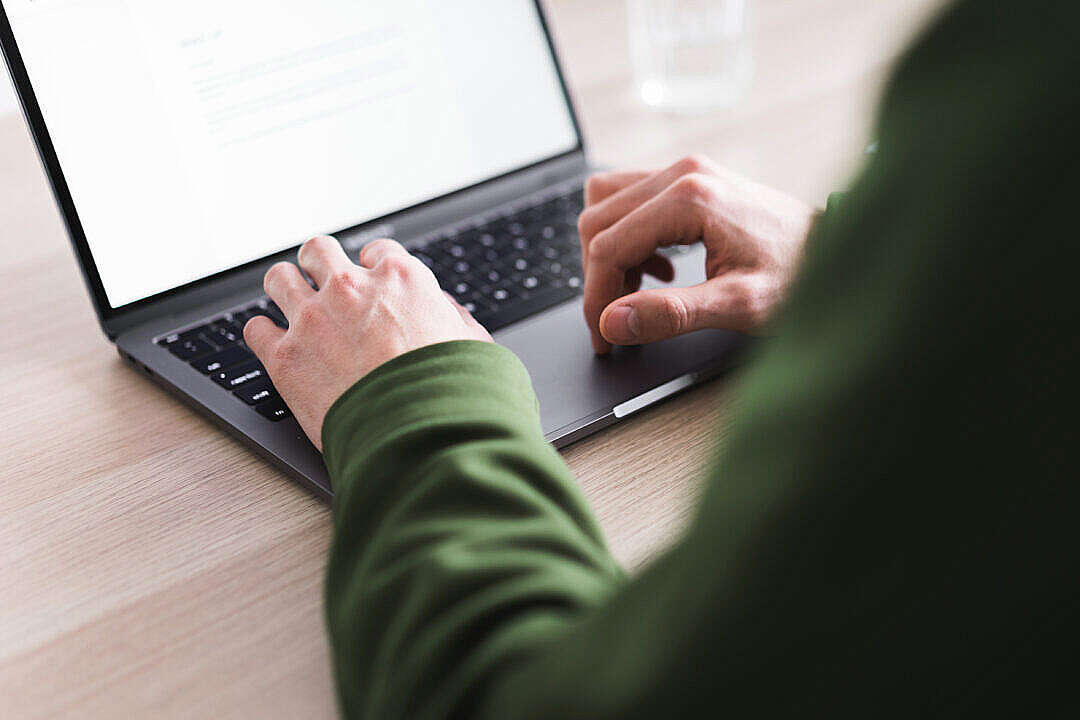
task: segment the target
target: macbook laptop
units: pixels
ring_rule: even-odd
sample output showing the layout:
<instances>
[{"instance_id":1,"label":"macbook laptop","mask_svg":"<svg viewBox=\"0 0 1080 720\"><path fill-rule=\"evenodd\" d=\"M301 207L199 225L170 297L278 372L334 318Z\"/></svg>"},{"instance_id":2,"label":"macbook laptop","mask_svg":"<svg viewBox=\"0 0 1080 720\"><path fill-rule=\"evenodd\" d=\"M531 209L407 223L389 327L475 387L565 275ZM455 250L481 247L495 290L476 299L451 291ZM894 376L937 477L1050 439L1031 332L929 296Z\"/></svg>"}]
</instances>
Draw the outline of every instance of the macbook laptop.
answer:
<instances>
[{"instance_id":1,"label":"macbook laptop","mask_svg":"<svg viewBox=\"0 0 1080 720\"><path fill-rule=\"evenodd\" d=\"M103 329L123 359L313 490L327 498L333 493L325 466L241 337L245 320L261 313L284 327L286 319L261 291L263 272L314 234L334 234L353 258L374 237L396 237L433 270L440 283L528 367L539 398L543 432L560 447L632 414L729 367L743 342L737 333L705 331L646 347L618 348L606 358L594 356L581 312L582 272L576 227L589 160L541 7L535 0L186 0L0 0L0 44ZM703 280L703 250L683 248L671 253L679 283Z\"/></svg>"}]
</instances>

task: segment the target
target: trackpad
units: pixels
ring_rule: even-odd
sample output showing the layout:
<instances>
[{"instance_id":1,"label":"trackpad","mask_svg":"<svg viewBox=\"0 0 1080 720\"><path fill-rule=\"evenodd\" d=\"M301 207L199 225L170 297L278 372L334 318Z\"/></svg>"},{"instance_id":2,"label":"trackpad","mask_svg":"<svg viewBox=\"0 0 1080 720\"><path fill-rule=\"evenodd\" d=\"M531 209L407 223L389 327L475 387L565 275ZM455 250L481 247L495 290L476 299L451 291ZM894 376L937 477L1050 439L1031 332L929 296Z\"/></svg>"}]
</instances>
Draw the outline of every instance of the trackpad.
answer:
<instances>
[{"instance_id":1,"label":"trackpad","mask_svg":"<svg viewBox=\"0 0 1080 720\"><path fill-rule=\"evenodd\" d=\"M547 435L601 415L610 414L618 406L632 410L648 404L649 396L638 402L633 401L642 394L668 383L673 390L681 384L671 382L689 373L701 373L729 367L740 349L746 345L745 335L726 331L701 331L659 343L635 347L617 347L608 356L598 357L594 354L579 299L495 333L496 341L514 351L528 369L539 399L543 429ZM681 285L700 281L689 277L696 274L685 266L692 261L700 269L702 258L681 257L677 263Z\"/></svg>"}]
</instances>

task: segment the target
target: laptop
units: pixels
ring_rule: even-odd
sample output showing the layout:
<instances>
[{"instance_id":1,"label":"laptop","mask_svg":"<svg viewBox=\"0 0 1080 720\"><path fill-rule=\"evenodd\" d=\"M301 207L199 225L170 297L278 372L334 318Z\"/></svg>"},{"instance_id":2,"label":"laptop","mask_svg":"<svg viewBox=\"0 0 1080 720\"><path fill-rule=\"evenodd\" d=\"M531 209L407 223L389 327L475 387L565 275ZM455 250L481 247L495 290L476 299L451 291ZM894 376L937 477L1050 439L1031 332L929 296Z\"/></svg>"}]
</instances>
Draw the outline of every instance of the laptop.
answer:
<instances>
[{"instance_id":1,"label":"laptop","mask_svg":"<svg viewBox=\"0 0 1080 720\"><path fill-rule=\"evenodd\" d=\"M366 242L382 236L398 239L432 269L442 285L527 366L538 394L543 432L556 447L566 445L731 367L744 341L736 332L708 331L595 357L582 315L582 270L576 225L590 163L542 9L536 0L190 0L179 4L144 0L0 0L0 45L104 332L124 360L318 494L330 498L333 489L322 461L242 338L242 326L252 315L266 315L284 328L286 320L262 292L262 275L276 260L295 259L296 248L312 234L333 233L353 259ZM670 252L681 284L703 281L703 250L683 247Z\"/></svg>"}]
</instances>

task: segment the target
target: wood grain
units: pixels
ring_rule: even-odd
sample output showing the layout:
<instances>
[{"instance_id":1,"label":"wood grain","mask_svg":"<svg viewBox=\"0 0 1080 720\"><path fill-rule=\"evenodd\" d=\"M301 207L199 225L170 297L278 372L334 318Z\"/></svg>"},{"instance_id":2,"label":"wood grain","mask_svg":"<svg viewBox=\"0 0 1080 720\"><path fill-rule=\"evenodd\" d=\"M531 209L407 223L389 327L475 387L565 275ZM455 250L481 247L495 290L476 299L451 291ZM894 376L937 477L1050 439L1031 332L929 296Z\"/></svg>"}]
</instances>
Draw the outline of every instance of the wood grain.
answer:
<instances>
[{"instance_id":1,"label":"wood grain","mask_svg":"<svg viewBox=\"0 0 1080 720\"><path fill-rule=\"evenodd\" d=\"M21 119L0 115L0 362L2 441L0 445L0 716L7 718L112 717L318 718L334 715L334 698L320 603L330 525L328 508L121 363L98 328L60 222ZM873 3L860 0L762 0L756 4L756 79L750 94L734 109L688 116L649 112L636 101L628 68L622 0L557 0L550 13L594 157L605 163L649 167L691 151L705 152L740 171L818 203L857 169L883 79L901 46L940 3L936 0ZM721 378L565 450L621 562L636 569L675 539L691 515L701 473L724 434L735 383Z\"/></svg>"}]
</instances>

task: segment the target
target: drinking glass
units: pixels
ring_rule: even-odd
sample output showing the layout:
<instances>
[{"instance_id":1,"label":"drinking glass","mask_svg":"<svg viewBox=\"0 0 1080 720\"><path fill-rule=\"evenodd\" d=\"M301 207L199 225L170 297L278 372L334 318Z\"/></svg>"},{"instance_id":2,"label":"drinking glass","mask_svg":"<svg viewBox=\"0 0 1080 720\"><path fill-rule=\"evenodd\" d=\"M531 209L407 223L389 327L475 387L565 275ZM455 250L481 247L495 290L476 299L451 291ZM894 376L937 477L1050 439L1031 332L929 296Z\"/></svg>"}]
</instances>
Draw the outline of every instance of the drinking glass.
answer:
<instances>
[{"instance_id":1,"label":"drinking glass","mask_svg":"<svg viewBox=\"0 0 1080 720\"><path fill-rule=\"evenodd\" d=\"M635 80L641 97L649 106L675 110L702 111L734 105L748 89L752 75L752 47L750 27L750 0L628 0L630 43Z\"/></svg>"}]
</instances>

